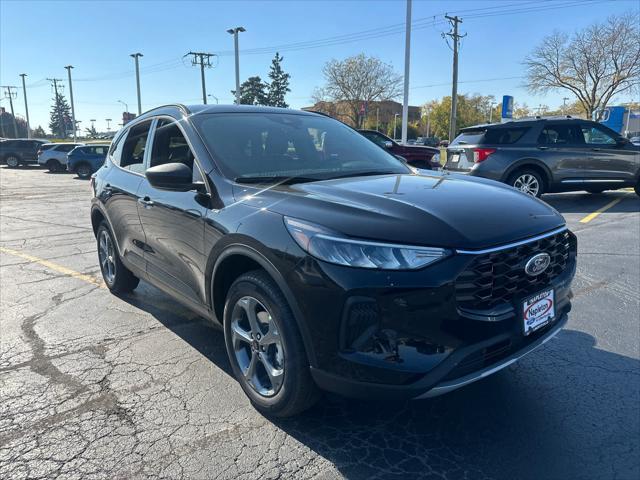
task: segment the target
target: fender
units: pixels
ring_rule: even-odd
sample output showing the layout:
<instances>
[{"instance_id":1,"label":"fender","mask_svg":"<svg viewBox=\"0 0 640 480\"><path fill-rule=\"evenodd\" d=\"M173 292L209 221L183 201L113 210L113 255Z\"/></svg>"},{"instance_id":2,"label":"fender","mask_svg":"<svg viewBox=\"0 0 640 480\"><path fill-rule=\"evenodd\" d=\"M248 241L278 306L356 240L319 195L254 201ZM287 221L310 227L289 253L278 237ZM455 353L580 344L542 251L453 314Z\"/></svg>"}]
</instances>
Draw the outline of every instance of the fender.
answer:
<instances>
[{"instance_id":1,"label":"fender","mask_svg":"<svg viewBox=\"0 0 640 480\"><path fill-rule=\"evenodd\" d=\"M533 158L524 158L512 163L503 174L501 181L506 182L509 177L516 169L521 167L525 165L534 165L542 169L545 173L548 186L554 183L552 174L550 169L541 161L537 159Z\"/></svg>"},{"instance_id":2,"label":"fender","mask_svg":"<svg viewBox=\"0 0 640 480\"><path fill-rule=\"evenodd\" d=\"M215 310L213 306L213 279L220 264L228 257L234 255L242 255L247 257L259 264L272 278L280 289L288 303L290 307L297 325L302 337L310 366L317 366L317 363L311 338L311 334L303 320L303 315L293 294L289 288L283 276L268 258L256 249L247 245L238 243L231 243L216 257L211 270L211 274L207 276L207 281L208 303L215 318ZM223 319L217 319L218 323L222 324ZM210 260L215 255L211 255Z\"/></svg>"}]
</instances>

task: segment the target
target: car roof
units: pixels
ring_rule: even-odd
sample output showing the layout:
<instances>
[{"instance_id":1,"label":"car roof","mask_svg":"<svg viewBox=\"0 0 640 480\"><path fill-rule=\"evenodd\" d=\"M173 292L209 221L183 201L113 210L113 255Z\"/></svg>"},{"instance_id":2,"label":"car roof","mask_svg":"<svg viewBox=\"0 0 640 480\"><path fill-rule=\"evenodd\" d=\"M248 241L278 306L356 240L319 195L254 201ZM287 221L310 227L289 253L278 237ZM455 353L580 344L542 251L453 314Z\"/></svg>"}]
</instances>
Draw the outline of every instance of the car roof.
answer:
<instances>
[{"instance_id":1,"label":"car roof","mask_svg":"<svg viewBox=\"0 0 640 480\"><path fill-rule=\"evenodd\" d=\"M151 117L172 111L179 110L185 115L190 115L216 113L262 113L291 114L309 116L323 116L315 112L276 107L245 105L213 105L195 104L191 105L177 104L167 104L155 108L144 113L135 119L136 122Z\"/></svg>"},{"instance_id":2,"label":"car roof","mask_svg":"<svg viewBox=\"0 0 640 480\"><path fill-rule=\"evenodd\" d=\"M502 123L493 123L479 124L462 128L460 131L464 132L476 130L485 130L489 128L494 129L516 127L521 127L533 125L549 121L558 122L570 122L572 123L578 121L585 122L589 122L589 120L567 116L548 116L546 117L539 116L535 117L526 117L519 119L515 119Z\"/></svg>"}]
</instances>

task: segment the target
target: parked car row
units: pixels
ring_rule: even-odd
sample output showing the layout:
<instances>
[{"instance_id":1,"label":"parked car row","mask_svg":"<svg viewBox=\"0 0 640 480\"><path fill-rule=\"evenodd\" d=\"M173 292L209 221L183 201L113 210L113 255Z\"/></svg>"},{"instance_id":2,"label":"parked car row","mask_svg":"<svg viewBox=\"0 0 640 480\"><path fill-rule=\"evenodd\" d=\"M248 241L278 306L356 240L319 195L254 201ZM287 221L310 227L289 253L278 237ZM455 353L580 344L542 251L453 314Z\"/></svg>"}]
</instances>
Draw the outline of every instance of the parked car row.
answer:
<instances>
[{"instance_id":1,"label":"parked car row","mask_svg":"<svg viewBox=\"0 0 640 480\"><path fill-rule=\"evenodd\" d=\"M7 164L11 168L16 168L21 165L38 164L44 166L51 172L69 171L77 174L79 178L87 179L104 164L109 144L88 143L90 144L61 142L57 143L48 143L42 140L24 139L12 139L0 141L0 161Z\"/></svg>"}]
</instances>

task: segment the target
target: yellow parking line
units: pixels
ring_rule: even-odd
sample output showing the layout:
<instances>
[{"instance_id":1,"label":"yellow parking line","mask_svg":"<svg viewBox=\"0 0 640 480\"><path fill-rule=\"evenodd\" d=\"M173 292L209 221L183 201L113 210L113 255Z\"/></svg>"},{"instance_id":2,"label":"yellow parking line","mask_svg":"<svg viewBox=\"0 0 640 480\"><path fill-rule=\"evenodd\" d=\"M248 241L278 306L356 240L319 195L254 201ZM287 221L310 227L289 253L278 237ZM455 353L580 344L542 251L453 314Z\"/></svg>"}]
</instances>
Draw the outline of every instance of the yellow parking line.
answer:
<instances>
[{"instance_id":1,"label":"yellow parking line","mask_svg":"<svg viewBox=\"0 0 640 480\"><path fill-rule=\"evenodd\" d=\"M617 198L599 209L592 213L591 213L580 220L580 223L587 223L594 219L602 213L611 208L620 202L624 198Z\"/></svg>"},{"instance_id":2,"label":"yellow parking line","mask_svg":"<svg viewBox=\"0 0 640 480\"><path fill-rule=\"evenodd\" d=\"M64 275L72 277L97 286L101 288L106 288L103 282L97 279L92 276L80 273L59 264L34 256L24 253L20 251L4 247L0 247L0 252L6 253L26 260L32 263L36 263L45 267L51 270L56 271Z\"/></svg>"}]
</instances>

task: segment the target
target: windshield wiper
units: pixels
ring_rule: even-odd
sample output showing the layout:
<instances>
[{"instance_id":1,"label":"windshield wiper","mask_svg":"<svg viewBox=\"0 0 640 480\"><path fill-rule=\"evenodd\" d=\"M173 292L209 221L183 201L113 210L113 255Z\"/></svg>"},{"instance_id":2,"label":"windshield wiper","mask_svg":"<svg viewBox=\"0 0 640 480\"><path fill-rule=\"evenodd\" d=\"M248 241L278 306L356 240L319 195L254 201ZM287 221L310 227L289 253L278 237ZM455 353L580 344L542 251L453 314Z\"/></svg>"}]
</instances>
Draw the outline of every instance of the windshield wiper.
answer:
<instances>
[{"instance_id":1,"label":"windshield wiper","mask_svg":"<svg viewBox=\"0 0 640 480\"><path fill-rule=\"evenodd\" d=\"M256 184L289 184L309 182L317 181L322 179L313 177L297 176L241 176L234 179L235 183Z\"/></svg>"},{"instance_id":2,"label":"windshield wiper","mask_svg":"<svg viewBox=\"0 0 640 480\"><path fill-rule=\"evenodd\" d=\"M357 172L352 172L330 177L325 180L330 180L344 178L364 176L387 175L392 175L405 174L410 172L383 171L371 171L359 172L355 171Z\"/></svg>"}]
</instances>

